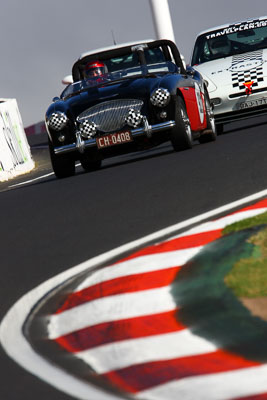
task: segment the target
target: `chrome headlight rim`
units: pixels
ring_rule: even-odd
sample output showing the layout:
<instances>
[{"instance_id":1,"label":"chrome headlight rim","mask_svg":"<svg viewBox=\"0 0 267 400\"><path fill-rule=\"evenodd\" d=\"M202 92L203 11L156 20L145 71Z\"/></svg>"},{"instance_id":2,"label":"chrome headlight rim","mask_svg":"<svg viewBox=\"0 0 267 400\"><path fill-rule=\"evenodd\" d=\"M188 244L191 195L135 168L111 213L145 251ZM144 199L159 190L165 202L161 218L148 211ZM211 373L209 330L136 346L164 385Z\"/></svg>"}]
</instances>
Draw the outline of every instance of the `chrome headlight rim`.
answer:
<instances>
[{"instance_id":1,"label":"chrome headlight rim","mask_svg":"<svg viewBox=\"0 0 267 400\"><path fill-rule=\"evenodd\" d=\"M64 112L58 111L56 111L52 113L51 114L48 118L47 123L48 127L58 132L65 128L68 122L68 118Z\"/></svg>"},{"instance_id":2,"label":"chrome headlight rim","mask_svg":"<svg viewBox=\"0 0 267 400\"><path fill-rule=\"evenodd\" d=\"M168 89L159 87L161 88L159 88L155 89L152 93L150 97L150 102L151 102L153 106L160 107L165 107L169 104L171 96L171 95Z\"/></svg>"}]
</instances>

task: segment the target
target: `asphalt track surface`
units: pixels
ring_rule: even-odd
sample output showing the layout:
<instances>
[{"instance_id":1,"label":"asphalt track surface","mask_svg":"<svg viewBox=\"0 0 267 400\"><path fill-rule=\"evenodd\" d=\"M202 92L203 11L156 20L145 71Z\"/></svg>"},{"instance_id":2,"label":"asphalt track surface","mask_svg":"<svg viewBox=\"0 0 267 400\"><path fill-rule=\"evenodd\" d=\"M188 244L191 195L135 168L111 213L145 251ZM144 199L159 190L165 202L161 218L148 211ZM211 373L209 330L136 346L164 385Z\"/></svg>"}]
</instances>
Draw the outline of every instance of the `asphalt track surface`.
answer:
<instances>
[{"instance_id":1,"label":"asphalt track surface","mask_svg":"<svg viewBox=\"0 0 267 400\"><path fill-rule=\"evenodd\" d=\"M192 150L176 153L168 143L146 152L119 157L105 161L102 169L86 175L78 166L76 176L62 180L57 180L52 173L47 148L33 148L32 152L36 162L36 169L31 173L11 181L0 184L0 206L1 220L0 241L1 245L0 320L19 298L39 284L61 272L90 258L161 229L262 190L266 189L267 166L266 161L267 135L266 118L256 119L230 126L226 134L219 136L216 142L202 145L196 143ZM34 400L66 400L72 398L57 391L25 371L6 356L5 352L0 348L0 367L1 375L0 398L6 400ZM28 184L19 185L31 180Z\"/></svg>"}]
</instances>

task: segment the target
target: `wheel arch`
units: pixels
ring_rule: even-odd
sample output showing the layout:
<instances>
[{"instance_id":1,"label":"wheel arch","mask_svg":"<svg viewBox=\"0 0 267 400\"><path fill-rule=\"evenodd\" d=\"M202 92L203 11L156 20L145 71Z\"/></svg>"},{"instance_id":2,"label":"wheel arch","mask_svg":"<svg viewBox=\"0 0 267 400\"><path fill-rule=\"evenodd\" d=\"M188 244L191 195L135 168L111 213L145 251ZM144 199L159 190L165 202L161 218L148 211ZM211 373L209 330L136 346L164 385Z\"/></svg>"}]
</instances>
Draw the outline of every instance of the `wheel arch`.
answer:
<instances>
[{"instance_id":1,"label":"wheel arch","mask_svg":"<svg viewBox=\"0 0 267 400\"><path fill-rule=\"evenodd\" d=\"M198 132L199 131L205 128L206 124L205 114L203 118L203 121L201 121L199 107L197 103L196 92L196 90L194 86L187 86L185 87L177 88L177 96L181 96L185 104L189 119L192 131ZM203 111L204 113L205 109L205 107Z\"/></svg>"}]
</instances>

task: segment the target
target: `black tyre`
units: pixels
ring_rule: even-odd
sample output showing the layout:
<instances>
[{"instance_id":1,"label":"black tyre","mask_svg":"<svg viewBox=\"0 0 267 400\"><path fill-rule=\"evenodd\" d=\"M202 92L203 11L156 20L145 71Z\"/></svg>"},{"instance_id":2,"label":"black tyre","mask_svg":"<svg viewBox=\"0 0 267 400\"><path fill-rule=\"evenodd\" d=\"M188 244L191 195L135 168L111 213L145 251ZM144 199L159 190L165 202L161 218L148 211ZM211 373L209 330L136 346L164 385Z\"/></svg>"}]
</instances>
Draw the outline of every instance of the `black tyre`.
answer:
<instances>
[{"instance_id":1,"label":"black tyre","mask_svg":"<svg viewBox=\"0 0 267 400\"><path fill-rule=\"evenodd\" d=\"M182 98L178 96L177 103L175 111L175 120L176 126L172 129L170 137L173 147L175 151L180 151L192 148L193 144L193 140L192 135L190 123L187 113L186 107L184 102Z\"/></svg>"},{"instance_id":2,"label":"black tyre","mask_svg":"<svg viewBox=\"0 0 267 400\"><path fill-rule=\"evenodd\" d=\"M86 172L91 172L99 169L101 166L102 161L100 160L95 160L93 161L88 158L84 157L81 157L80 160L81 164L83 168Z\"/></svg>"},{"instance_id":3,"label":"black tyre","mask_svg":"<svg viewBox=\"0 0 267 400\"><path fill-rule=\"evenodd\" d=\"M222 124L216 124L216 126L217 134L220 135L224 133L224 125Z\"/></svg>"},{"instance_id":4,"label":"black tyre","mask_svg":"<svg viewBox=\"0 0 267 400\"><path fill-rule=\"evenodd\" d=\"M51 162L54 172L57 178L64 178L75 175L75 160L71 154L61 154L57 155L54 153L54 149L52 144L50 140L49 141L49 147Z\"/></svg>"},{"instance_id":5,"label":"black tyre","mask_svg":"<svg viewBox=\"0 0 267 400\"><path fill-rule=\"evenodd\" d=\"M207 123L207 127L205 131L200 134L202 135L198 138L200 143L205 143L215 141L217 137L217 133L216 129L215 120L213 112L208 95L206 92L205 97L206 115Z\"/></svg>"}]
</instances>

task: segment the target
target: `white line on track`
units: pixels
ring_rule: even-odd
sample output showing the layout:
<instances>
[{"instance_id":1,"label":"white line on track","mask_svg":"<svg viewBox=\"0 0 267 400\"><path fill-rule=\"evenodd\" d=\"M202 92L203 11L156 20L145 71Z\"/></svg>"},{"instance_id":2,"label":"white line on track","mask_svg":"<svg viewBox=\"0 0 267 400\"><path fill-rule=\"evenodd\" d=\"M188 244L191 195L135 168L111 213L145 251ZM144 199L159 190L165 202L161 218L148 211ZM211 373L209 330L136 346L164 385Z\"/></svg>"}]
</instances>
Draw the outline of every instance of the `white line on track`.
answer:
<instances>
[{"instance_id":1,"label":"white line on track","mask_svg":"<svg viewBox=\"0 0 267 400\"><path fill-rule=\"evenodd\" d=\"M40 176L32 179L15 184L8 186L8 188L11 188L25 185L35 182L39 180L41 180L50 176L54 176L55 175L54 172L53 172L43 175ZM76 167L81 166L81 165L82 164L78 163L77 162Z\"/></svg>"},{"instance_id":2,"label":"white line on track","mask_svg":"<svg viewBox=\"0 0 267 400\"><path fill-rule=\"evenodd\" d=\"M159 240L162 236L173 234L180 229L184 229L198 223L241 206L255 201L267 196L267 190L262 191L191 218L124 245L88 260L46 281L26 294L16 302L14 306L9 310L3 319L0 326L0 341L4 349L8 355L25 369L62 391L76 398L83 400L113 400L121 398L110 393L105 393L95 387L82 382L49 362L37 354L30 345L25 338L22 331L22 327L30 311L41 298L48 292L69 278L77 274L102 263L107 262L113 258L155 240ZM158 399L158 396L151 395L150 399Z\"/></svg>"},{"instance_id":3,"label":"white line on track","mask_svg":"<svg viewBox=\"0 0 267 400\"><path fill-rule=\"evenodd\" d=\"M21 186L32 183L33 182L46 178L50 176L53 176L54 175L53 171L52 173L49 173L38 177L30 180L24 181L23 182L8 186L10 188L14 187Z\"/></svg>"},{"instance_id":4,"label":"white line on track","mask_svg":"<svg viewBox=\"0 0 267 400\"><path fill-rule=\"evenodd\" d=\"M267 207L262 207L264 208L261 208L249 210L244 211L240 213L237 213L220 218L212 223L212 229L215 230L222 229L226 226L235 223L244 219L251 218L256 216L267 210ZM205 223L204 223L197 226L177 236L171 237L169 240L173 239L187 235L193 235L201 233L208 232L210 229L210 221Z\"/></svg>"}]
</instances>

